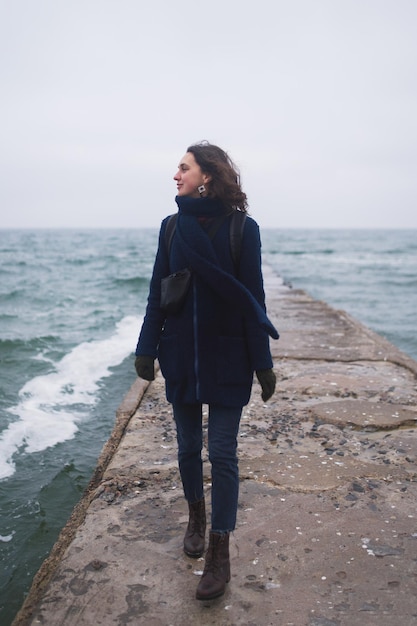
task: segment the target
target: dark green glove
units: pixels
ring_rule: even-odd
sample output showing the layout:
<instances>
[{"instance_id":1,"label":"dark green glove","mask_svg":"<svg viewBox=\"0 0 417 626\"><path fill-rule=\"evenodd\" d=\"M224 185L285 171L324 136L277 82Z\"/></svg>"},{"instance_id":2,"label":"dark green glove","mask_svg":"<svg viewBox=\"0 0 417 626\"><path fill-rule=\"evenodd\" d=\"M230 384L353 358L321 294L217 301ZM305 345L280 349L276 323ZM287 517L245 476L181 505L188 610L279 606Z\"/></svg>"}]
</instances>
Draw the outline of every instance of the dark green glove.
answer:
<instances>
[{"instance_id":1,"label":"dark green glove","mask_svg":"<svg viewBox=\"0 0 417 626\"><path fill-rule=\"evenodd\" d=\"M136 356L135 363L135 368L137 373L139 377L148 381L153 381L155 378L154 362L154 358L149 356L139 355L141 356Z\"/></svg>"},{"instance_id":2,"label":"dark green glove","mask_svg":"<svg viewBox=\"0 0 417 626\"><path fill-rule=\"evenodd\" d=\"M256 371L256 375L261 386L262 390L261 398L265 402L271 398L275 390L276 382L276 377L272 369L268 369L264 370L260 370Z\"/></svg>"}]
</instances>

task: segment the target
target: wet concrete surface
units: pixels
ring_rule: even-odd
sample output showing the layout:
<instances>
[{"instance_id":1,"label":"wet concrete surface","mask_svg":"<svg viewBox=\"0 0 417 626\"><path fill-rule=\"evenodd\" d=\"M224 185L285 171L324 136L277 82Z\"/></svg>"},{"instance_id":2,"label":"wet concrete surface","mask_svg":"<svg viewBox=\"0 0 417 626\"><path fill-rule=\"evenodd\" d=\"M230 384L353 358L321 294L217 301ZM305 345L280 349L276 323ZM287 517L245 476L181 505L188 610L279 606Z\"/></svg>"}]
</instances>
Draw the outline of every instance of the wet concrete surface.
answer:
<instances>
[{"instance_id":1,"label":"wet concrete surface","mask_svg":"<svg viewBox=\"0 0 417 626\"><path fill-rule=\"evenodd\" d=\"M281 333L280 341L271 343L278 381L276 394L264 405L255 379L250 404L244 409L239 436L240 496L237 527L231 538L231 579L224 597L207 603L195 600L195 590L205 562L187 557L181 547L188 517L177 467L175 429L160 373L150 386L138 379L125 397L117 413L115 429L100 458L89 488L36 577L28 597L13 626L45 624L65 626L145 624L149 626L220 625L276 626L410 626L417 623L417 363L351 317L282 284L281 279L265 267L265 281L269 313ZM210 500L210 466L205 455L205 488Z\"/></svg>"}]
</instances>

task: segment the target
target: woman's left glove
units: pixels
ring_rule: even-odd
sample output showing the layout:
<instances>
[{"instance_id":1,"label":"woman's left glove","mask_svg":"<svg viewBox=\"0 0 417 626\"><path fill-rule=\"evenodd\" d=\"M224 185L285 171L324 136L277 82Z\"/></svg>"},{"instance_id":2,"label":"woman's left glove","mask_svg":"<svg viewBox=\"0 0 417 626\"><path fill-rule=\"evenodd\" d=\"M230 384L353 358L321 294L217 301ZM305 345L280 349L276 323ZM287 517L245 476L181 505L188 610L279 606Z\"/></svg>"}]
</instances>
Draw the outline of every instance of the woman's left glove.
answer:
<instances>
[{"instance_id":1,"label":"woman's left glove","mask_svg":"<svg viewBox=\"0 0 417 626\"><path fill-rule=\"evenodd\" d=\"M142 355L138 355L140 356L136 356L135 363L135 367L137 374L139 377L148 381L153 381L155 378L154 361L153 357Z\"/></svg>"},{"instance_id":2,"label":"woman's left glove","mask_svg":"<svg viewBox=\"0 0 417 626\"><path fill-rule=\"evenodd\" d=\"M274 371L271 369L267 369L265 370L260 370L256 371L256 375L261 386L262 390L261 398L265 402L271 398L275 390L276 384L276 377Z\"/></svg>"}]
</instances>

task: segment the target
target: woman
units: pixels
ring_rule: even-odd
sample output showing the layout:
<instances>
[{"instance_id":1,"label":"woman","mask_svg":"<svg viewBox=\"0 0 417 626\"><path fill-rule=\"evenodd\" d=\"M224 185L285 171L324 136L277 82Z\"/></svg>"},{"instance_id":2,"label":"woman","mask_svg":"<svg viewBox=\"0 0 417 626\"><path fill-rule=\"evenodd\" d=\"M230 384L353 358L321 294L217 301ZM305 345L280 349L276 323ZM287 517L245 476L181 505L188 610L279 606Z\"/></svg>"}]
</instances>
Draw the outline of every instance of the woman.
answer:
<instances>
[{"instance_id":1,"label":"woman","mask_svg":"<svg viewBox=\"0 0 417 626\"><path fill-rule=\"evenodd\" d=\"M275 389L275 378L269 344L269 335L277 339L278 334L266 315L261 263L261 248L258 224L248 216L244 221L237 260L235 246L231 238L231 220L236 211L246 218L247 198L241 187L237 170L227 154L217 146L204 142L189 147L181 161L176 174L178 211L173 237L168 236L170 217L162 222L146 312L137 346L135 366L139 376L147 380L154 380L154 361L157 356L165 380L167 400L172 403L177 432L179 466L184 492L189 508L189 521L184 540L184 551L189 556L197 558L204 553L206 523L202 461L202 404L208 404L208 449L212 476L211 505L211 527L204 571L196 592L197 599L206 600L222 595L230 578L229 533L235 529L239 484L237 453L237 438L242 409L249 401L255 371L261 386L263 400L268 401ZM168 314L161 306L161 280L171 274L181 272L185 267L191 271L191 282L181 309L176 314Z\"/></svg>"}]
</instances>

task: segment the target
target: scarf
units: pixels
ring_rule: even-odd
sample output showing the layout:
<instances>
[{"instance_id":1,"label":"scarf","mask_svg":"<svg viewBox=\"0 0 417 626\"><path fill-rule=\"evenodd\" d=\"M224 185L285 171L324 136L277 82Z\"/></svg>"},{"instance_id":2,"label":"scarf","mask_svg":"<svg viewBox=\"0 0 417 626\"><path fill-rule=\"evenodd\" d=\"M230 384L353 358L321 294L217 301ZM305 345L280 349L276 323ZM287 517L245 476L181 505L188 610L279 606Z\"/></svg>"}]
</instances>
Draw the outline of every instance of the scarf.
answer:
<instances>
[{"instance_id":1,"label":"scarf","mask_svg":"<svg viewBox=\"0 0 417 626\"><path fill-rule=\"evenodd\" d=\"M176 200L179 210L176 227L177 239L183 253L187 259L190 269L197 274L218 294L227 302L234 306L238 306L248 320L256 323L274 339L279 339L279 334L267 316L265 311L249 290L232 275L224 271L220 266L210 239L198 221L198 217L218 217L229 213L230 209L218 200L211 198L191 198L187 196L177 196Z\"/></svg>"}]
</instances>

